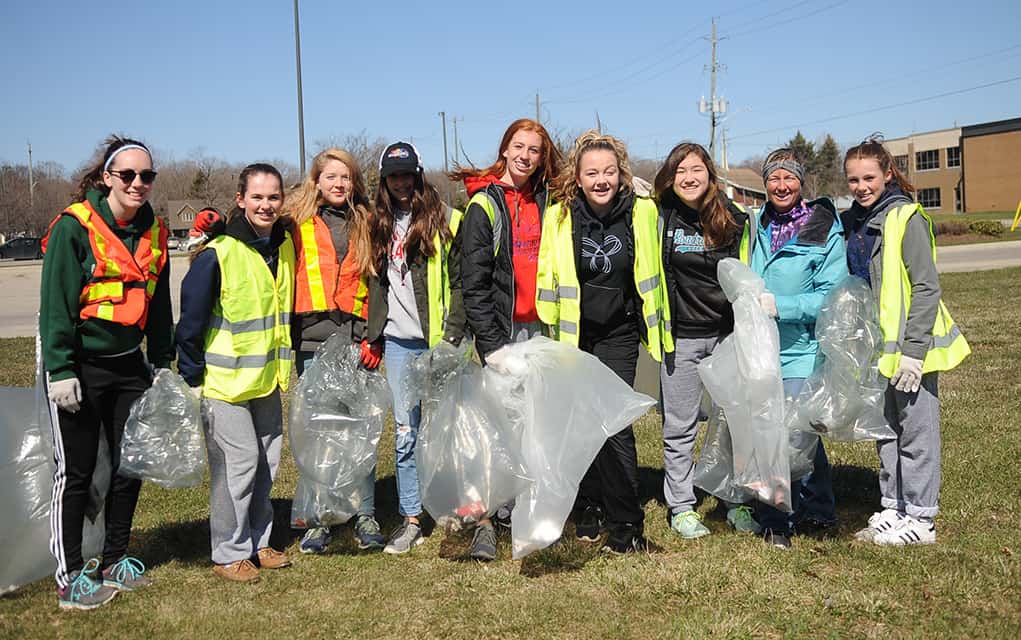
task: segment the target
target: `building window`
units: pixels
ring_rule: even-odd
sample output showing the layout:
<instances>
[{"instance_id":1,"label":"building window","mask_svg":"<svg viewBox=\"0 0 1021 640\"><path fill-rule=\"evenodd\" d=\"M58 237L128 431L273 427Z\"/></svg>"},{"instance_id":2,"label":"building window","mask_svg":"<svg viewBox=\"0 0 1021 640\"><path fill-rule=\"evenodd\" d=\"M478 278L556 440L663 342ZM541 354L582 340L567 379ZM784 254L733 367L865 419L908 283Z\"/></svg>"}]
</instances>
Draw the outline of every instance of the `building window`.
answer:
<instances>
[{"instance_id":1,"label":"building window","mask_svg":"<svg viewBox=\"0 0 1021 640\"><path fill-rule=\"evenodd\" d=\"M940 208L941 204L940 192L940 188L927 188L918 190L918 201L925 209L935 209Z\"/></svg>"},{"instance_id":2,"label":"building window","mask_svg":"<svg viewBox=\"0 0 1021 640\"><path fill-rule=\"evenodd\" d=\"M939 155L939 150L937 149L925 151L916 152L916 159L915 163L917 171L931 170L940 168Z\"/></svg>"},{"instance_id":3,"label":"building window","mask_svg":"<svg viewBox=\"0 0 1021 640\"><path fill-rule=\"evenodd\" d=\"M900 155L894 157L895 164L899 171L903 173L908 173L908 155Z\"/></svg>"},{"instance_id":4,"label":"building window","mask_svg":"<svg viewBox=\"0 0 1021 640\"><path fill-rule=\"evenodd\" d=\"M961 166L961 149L959 145L954 147L949 147L946 149L947 157L947 167L949 168Z\"/></svg>"}]
</instances>

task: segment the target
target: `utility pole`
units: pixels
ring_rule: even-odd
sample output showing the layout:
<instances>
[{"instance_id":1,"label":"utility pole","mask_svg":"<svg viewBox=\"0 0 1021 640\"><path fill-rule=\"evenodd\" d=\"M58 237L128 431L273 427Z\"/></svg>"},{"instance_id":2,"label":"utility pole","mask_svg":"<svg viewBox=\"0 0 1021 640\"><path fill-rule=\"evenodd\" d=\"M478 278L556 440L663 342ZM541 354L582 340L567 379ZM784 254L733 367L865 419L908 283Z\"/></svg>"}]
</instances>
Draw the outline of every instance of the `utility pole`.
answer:
<instances>
[{"instance_id":1,"label":"utility pole","mask_svg":"<svg viewBox=\"0 0 1021 640\"><path fill-rule=\"evenodd\" d=\"M33 177L32 149L30 142L27 143L28 149L28 178L29 184L30 206L30 214L34 212L34 187L35 185Z\"/></svg>"},{"instance_id":2,"label":"utility pole","mask_svg":"<svg viewBox=\"0 0 1021 640\"><path fill-rule=\"evenodd\" d=\"M299 16L298 0L294 0L293 4L294 8L294 26L295 36L296 58L297 91L298 109L299 148L300 154L299 164L301 177L305 175L305 145L303 119L302 75L301 68L300 41Z\"/></svg>"},{"instance_id":3,"label":"utility pole","mask_svg":"<svg viewBox=\"0 0 1021 640\"><path fill-rule=\"evenodd\" d=\"M704 114L708 113L710 121L710 128L709 149L710 155L715 162L715 139L717 123L726 111L726 101L716 96L716 72L725 67L717 63L716 56L716 47L718 40L716 34L715 18L712 18L711 40L711 63L706 68L711 74L711 89L708 104L704 96L699 103L699 111Z\"/></svg>"},{"instance_id":4,"label":"utility pole","mask_svg":"<svg viewBox=\"0 0 1021 640\"><path fill-rule=\"evenodd\" d=\"M536 113L535 118L536 122L541 124L540 109L540 98L537 90L535 97L535 105Z\"/></svg>"},{"instance_id":5,"label":"utility pole","mask_svg":"<svg viewBox=\"0 0 1021 640\"><path fill-rule=\"evenodd\" d=\"M453 123L454 142L455 152L455 165L459 165L459 153L458 130L457 125L458 121L463 121L463 117L459 118L456 116L452 117Z\"/></svg>"},{"instance_id":6,"label":"utility pole","mask_svg":"<svg viewBox=\"0 0 1021 640\"><path fill-rule=\"evenodd\" d=\"M445 111L441 111L437 114L441 117L443 132L444 165L444 172L449 174L449 160L447 144L447 133L445 121Z\"/></svg>"}]
</instances>

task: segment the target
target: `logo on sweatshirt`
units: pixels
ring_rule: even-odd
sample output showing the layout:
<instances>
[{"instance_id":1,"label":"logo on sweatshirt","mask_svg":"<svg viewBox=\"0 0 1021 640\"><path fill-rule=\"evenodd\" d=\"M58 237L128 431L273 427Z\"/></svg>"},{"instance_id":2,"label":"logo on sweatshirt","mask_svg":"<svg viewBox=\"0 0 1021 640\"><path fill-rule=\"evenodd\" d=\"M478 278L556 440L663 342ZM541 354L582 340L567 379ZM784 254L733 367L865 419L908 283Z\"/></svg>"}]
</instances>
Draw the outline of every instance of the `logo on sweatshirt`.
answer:
<instances>
[{"instance_id":1,"label":"logo on sweatshirt","mask_svg":"<svg viewBox=\"0 0 1021 640\"><path fill-rule=\"evenodd\" d=\"M590 258L590 270L594 272L601 272L609 274L612 270L612 265L610 257L620 252L623 247L622 241L617 237L613 235L607 235L601 245L594 240L588 237L582 238L582 258Z\"/></svg>"},{"instance_id":2,"label":"logo on sweatshirt","mask_svg":"<svg viewBox=\"0 0 1021 640\"><path fill-rule=\"evenodd\" d=\"M698 233L688 234L682 229L676 229L674 233L674 252L680 253L697 252L705 252L705 242L703 236Z\"/></svg>"}]
</instances>

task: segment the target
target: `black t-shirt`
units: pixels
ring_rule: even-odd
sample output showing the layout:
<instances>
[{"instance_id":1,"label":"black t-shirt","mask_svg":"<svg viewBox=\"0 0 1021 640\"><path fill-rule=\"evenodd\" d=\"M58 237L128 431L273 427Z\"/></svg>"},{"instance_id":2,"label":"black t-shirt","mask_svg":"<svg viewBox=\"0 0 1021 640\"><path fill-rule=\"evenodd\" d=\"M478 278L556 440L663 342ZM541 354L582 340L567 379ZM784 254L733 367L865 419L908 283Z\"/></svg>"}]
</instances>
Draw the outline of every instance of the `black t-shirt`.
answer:
<instances>
[{"instance_id":1,"label":"black t-shirt","mask_svg":"<svg viewBox=\"0 0 1021 640\"><path fill-rule=\"evenodd\" d=\"M738 258L741 233L739 229L728 244L718 247L707 247L698 213L685 205L679 204L672 208L664 211L665 225L664 248L673 336L684 338L702 338L728 335L733 329L733 311L720 286L717 276L717 265L723 258ZM743 225L747 217L731 205L729 208L736 221Z\"/></svg>"},{"instance_id":2,"label":"black t-shirt","mask_svg":"<svg viewBox=\"0 0 1021 640\"><path fill-rule=\"evenodd\" d=\"M634 236L631 221L634 195L627 194L618 196L610 212L603 217L594 216L583 198L576 199L572 206L578 277L581 288L581 333L605 336L634 331L637 325L637 293L634 282Z\"/></svg>"}]
</instances>

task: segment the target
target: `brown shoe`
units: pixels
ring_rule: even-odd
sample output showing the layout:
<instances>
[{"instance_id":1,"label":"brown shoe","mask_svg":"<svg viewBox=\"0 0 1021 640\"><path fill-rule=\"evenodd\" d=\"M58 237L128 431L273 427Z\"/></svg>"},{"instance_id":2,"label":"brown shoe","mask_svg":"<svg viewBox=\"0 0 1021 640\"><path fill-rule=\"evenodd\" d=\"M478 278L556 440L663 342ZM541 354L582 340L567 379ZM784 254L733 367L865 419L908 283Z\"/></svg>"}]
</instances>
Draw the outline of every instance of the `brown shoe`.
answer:
<instances>
[{"instance_id":1,"label":"brown shoe","mask_svg":"<svg viewBox=\"0 0 1021 640\"><path fill-rule=\"evenodd\" d=\"M266 569L279 569L291 566L291 562L289 558L284 552L278 551L270 547L263 547L258 550L257 557L260 567Z\"/></svg>"},{"instance_id":2,"label":"brown shoe","mask_svg":"<svg viewBox=\"0 0 1021 640\"><path fill-rule=\"evenodd\" d=\"M247 559L223 565L214 565L213 569L213 573L220 577L231 581L252 583L259 580L259 571L250 560Z\"/></svg>"}]
</instances>

